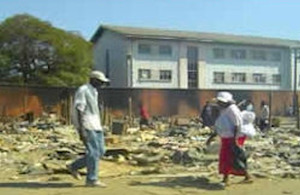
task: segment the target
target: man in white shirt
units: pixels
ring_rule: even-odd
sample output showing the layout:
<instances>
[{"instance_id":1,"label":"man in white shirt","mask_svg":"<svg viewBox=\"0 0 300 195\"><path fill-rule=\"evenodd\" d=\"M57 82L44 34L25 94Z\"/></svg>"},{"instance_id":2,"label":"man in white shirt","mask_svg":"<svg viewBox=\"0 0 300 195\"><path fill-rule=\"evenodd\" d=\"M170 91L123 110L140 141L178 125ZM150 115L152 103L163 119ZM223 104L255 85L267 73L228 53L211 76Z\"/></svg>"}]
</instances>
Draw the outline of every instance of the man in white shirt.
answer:
<instances>
[{"instance_id":1,"label":"man in white shirt","mask_svg":"<svg viewBox=\"0 0 300 195\"><path fill-rule=\"evenodd\" d=\"M80 179L80 175L78 170L85 167L87 168L86 186L95 187L95 186L102 187L106 187L106 185L98 180L99 164L99 159L104 155L105 151L105 146L103 130L101 123L100 112L98 101L98 94L97 87L104 87L109 81L102 72L98 71L92 71L90 75L90 82L79 87L75 94L74 101L73 122L77 130L81 140L86 148L86 152L85 156L78 159L66 167L75 179Z\"/></svg>"}]
</instances>

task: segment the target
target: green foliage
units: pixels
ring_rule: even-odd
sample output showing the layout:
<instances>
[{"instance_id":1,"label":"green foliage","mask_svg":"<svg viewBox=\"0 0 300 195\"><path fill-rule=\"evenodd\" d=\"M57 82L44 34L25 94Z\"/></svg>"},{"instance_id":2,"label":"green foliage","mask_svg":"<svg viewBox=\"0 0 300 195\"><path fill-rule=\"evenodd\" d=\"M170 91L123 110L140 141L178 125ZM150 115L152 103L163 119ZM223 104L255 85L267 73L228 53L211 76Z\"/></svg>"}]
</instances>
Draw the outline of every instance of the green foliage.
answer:
<instances>
[{"instance_id":1,"label":"green foliage","mask_svg":"<svg viewBox=\"0 0 300 195\"><path fill-rule=\"evenodd\" d=\"M0 67L5 68L9 68L9 64L11 63L10 60L9 56L8 56L4 54L1 54L0 52Z\"/></svg>"},{"instance_id":2,"label":"green foliage","mask_svg":"<svg viewBox=\"0 0 300 195\"><path fill-rule=\"evenodd\" d=\"M0 81L14 83L22 83L38 85L59 86L77 86L87 81L89 72L92 66L92 44L76 34L59 29L52 26L48 22L44 22L32 16L25 14L21 15L16 15L0 23Z\"/></svg>"}]
</instances>

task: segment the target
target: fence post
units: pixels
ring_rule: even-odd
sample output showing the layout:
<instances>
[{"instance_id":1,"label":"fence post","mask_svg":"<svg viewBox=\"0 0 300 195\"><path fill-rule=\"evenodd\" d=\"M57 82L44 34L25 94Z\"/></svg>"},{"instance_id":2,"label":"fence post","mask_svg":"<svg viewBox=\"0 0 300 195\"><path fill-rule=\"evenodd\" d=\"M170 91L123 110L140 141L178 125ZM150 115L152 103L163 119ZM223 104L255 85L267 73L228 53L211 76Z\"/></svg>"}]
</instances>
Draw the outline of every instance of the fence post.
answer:
<instances>
[{"instance_id":1,"label":"fence post","mask_svg":"<svg viewBox=\"0 0 300 195\"><path fill-rule=\"evenodd\" d=\"M269 130L272 126L272 111L273 97L273 93L274 92L270 91L269 96L269 116L268 121L269 119L269 124L268 128Z\"/></svg>"}]
</instances>

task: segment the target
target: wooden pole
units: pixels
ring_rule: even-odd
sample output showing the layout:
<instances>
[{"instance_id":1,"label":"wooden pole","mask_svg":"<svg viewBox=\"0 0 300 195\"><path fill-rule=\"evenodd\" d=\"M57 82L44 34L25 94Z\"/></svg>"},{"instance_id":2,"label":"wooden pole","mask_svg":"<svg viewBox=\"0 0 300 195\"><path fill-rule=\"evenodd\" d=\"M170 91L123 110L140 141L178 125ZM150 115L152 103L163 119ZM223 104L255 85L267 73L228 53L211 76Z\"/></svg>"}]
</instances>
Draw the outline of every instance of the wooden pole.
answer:
<instances>
[{"instance_id":1,"label":"wooden pole","mask_svg":"<svg viewBox=\"0 0 300 195\"><path fill-rule=\"evenodd\" d=\"M130 97L129 96L128 103L129 109L128 107L129 111L129 124L131 127L133 122L132 109L132 98Z\"/></svg>"},{"instance_id":2,"label":"wooden pole","mask_svg":"<svg viewBox=\"0 0 300 195\"><path fill-rule=\"evenodd\" d=\"M274 92L270 91L269 96L269 117L268 115L269 124L268 128L269 130L272 126L272 111L273 97L273 93Z\"/></svg>"}]
</instances>

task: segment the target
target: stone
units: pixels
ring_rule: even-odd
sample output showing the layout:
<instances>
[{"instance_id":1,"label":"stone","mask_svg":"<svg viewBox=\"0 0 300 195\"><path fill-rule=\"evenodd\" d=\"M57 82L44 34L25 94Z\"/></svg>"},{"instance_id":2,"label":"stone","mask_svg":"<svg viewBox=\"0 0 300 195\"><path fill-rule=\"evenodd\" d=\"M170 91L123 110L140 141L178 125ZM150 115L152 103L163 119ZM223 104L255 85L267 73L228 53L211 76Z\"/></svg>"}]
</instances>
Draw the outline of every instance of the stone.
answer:
<instances>
[{"instance_id":1,"label":"stone","mask_svg":"<svg viewBox=\"0 0 300 195\"><path fill-rule=\"evenodd\" d=\"M186 117L177 117L175 121L175 124L179 126L186 126L190 125L190 118Z\"/></svg>"},{"instance_id":2,"label":"stone","mask_svg":"<svg viewBox=\"0 0 300 195\"><path fill-rule=\"evenodd\" d=\"M253 177L260 178L269 178L269 175L265 173L261 172L251 172L251 174Z\"/></svg>"},{"instance_id":3,"label":"stone","mask_svg":"<svg viewBox=\"0 0 300 195\"><path fill-rule=\"evenodd\" d=\"M164 155L163 154L159 154L153 155L152 156L143 154L138 154L140 155L133 155L132 158L133 160L137 161L138 165L144 165L142 166L148 165L159 162L163 159Z\"/></svg>"},{"instance_id":4,"label":"stone","mask_svg":"<svg viewBox=\"0 0 300 195\"><path fill-rule=\"evenodd\" d=\"M215 155L219 154L220 147L220 143L218 142L212 142L210 145L205 148L206 155L207 154L217 154Z\"/></svg>"},{"instance_id":5,"label":"stone","mask_svg":"<svg viewBox=\"0 0 300 195\"><path fill-rule=\"evenodd\" d=\"M174 152L171 158L174 163L177 164L191 164L199 162L201 162L201 161L203 157L203 152L196 148L190 148L190 149L183 151L185 150L178 150Z\"/></svg>"},{"instance_id":6,"label":"stone","mask_svg":"<svg viewBox=\"0 0 300 195\"><path fill-rule=\"evenodd\" d=\"M116 136L112 135L110 136L106 136L105 139L105 143L109 145L114 145L119 143L120 142L120 138Z\"/></svg>"}]
</instances>

